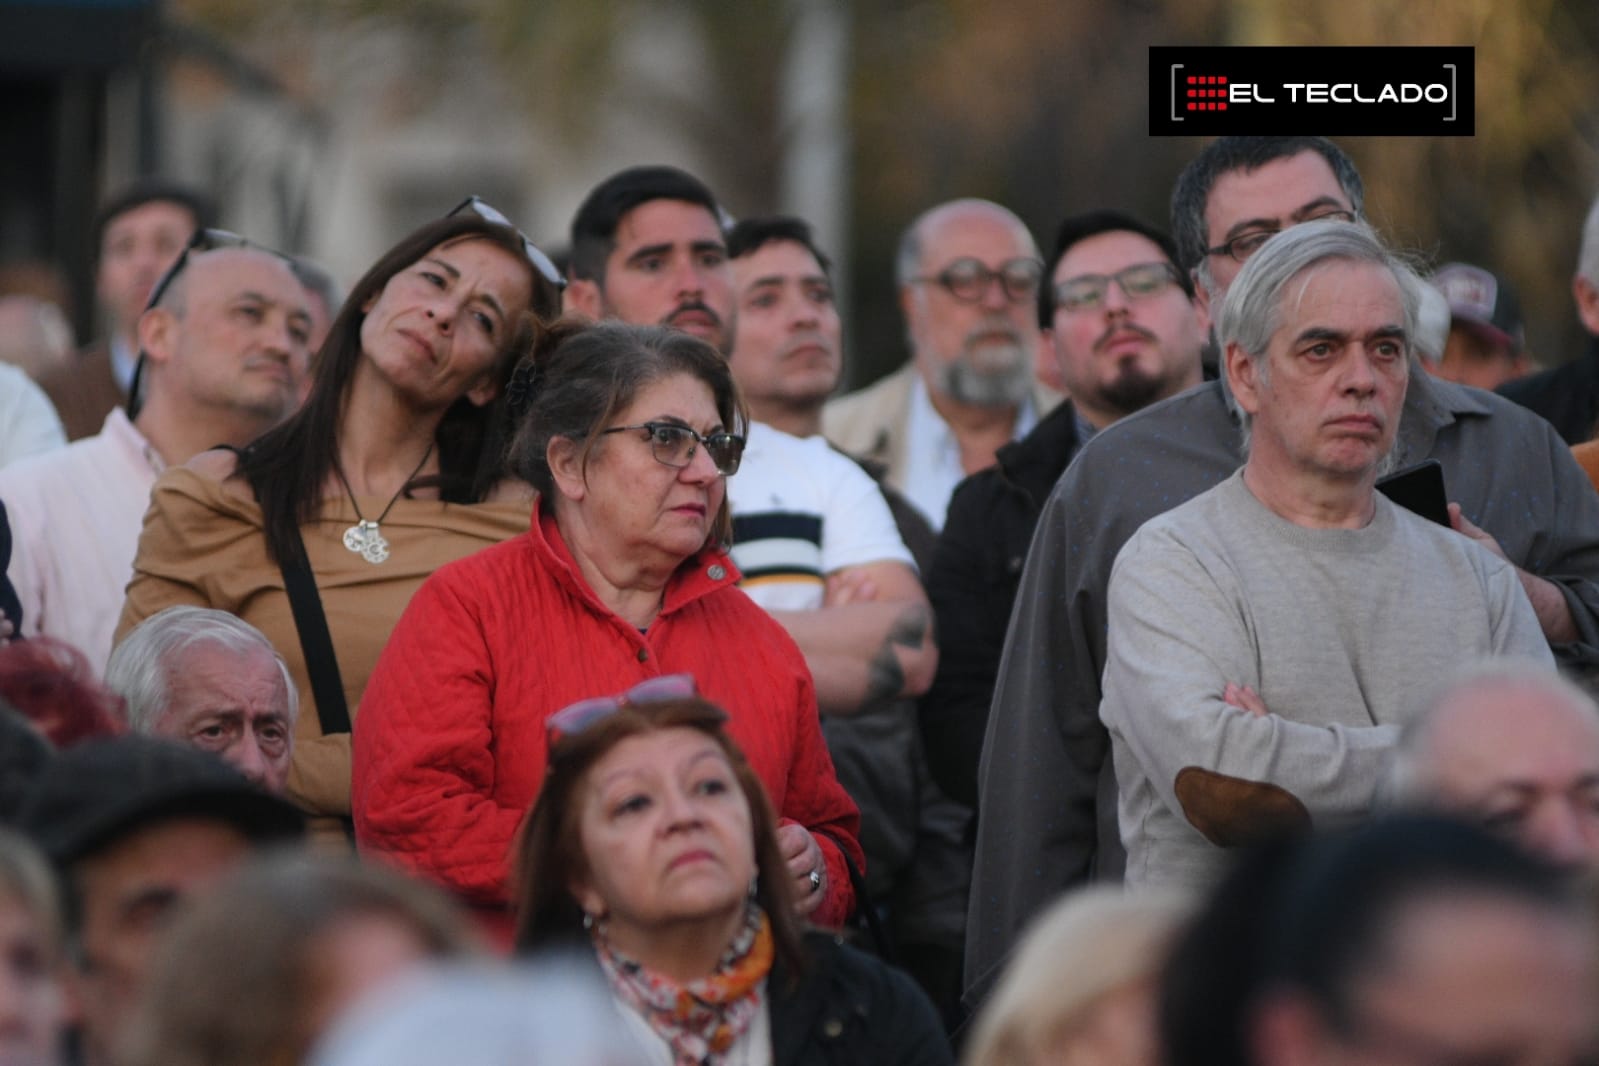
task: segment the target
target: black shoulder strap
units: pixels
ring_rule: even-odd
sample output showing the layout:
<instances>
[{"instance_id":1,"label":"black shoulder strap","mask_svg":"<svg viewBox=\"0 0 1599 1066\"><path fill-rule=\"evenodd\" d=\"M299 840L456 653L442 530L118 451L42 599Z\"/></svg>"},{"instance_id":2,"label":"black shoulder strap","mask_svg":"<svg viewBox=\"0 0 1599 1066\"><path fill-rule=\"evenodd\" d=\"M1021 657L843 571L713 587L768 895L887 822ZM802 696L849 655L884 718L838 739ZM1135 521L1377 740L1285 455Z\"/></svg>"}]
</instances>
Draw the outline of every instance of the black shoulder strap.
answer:
<instances>
[{"instance_id":1,"label":"black shoulder strap","mask_svg":"<svg viewBox=\"0 0 1599 1066\"><path fill-rule=\"evenodd\" d=\"M351 732L351 723L338 665L322 604L301 535L297 527L293 533L292 558L280 561L280 567L307 670L308 677L316 704L319 723L323 736ZM238 457L242 468L248 450L222 445ZM261 493L253 478L245 474L259 500Z\"/></svg>"},{"instance_id":2,"label":"black shoulder strap","mask_svg":"<svg viewBox=\"0 0 1599 1066\"><path fill-rule=\"evenodd\" d=\"M322 732L326 735L351 732L351 723L338 665L321 600L300 533L295 529L295 558L281 562L280 566L302 650Z\"/></svg>"}]
</instances>

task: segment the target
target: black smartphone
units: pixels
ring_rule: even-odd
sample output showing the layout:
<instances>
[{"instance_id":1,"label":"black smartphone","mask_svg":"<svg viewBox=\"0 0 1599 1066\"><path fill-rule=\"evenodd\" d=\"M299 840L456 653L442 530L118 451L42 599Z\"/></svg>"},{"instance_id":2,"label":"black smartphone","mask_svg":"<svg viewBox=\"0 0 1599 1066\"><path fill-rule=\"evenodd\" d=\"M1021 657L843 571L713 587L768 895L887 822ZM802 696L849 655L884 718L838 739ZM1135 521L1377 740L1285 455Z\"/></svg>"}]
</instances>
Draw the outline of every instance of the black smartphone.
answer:
<instances>
[{"instance_id":1,"label":"black smartphone","mask_svg":"<svg viewBox=\"0 0 1599 1066\"><path fill-rule=\"evenodd\" d=\"M1421 516L1446 527L1451 527L1441 463L1436 459L1428 459L1380 479L1375 487L1392 501Z\"/></svg>"}]
</instances>

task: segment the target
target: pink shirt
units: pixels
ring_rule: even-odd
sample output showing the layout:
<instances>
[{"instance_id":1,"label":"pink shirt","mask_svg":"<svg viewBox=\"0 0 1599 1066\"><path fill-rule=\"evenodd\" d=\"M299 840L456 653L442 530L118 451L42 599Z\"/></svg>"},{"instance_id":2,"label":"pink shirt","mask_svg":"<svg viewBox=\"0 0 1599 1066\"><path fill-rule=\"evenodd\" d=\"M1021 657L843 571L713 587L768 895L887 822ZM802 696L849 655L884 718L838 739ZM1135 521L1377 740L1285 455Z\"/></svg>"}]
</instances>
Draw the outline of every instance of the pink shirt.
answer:
<instances>
[{"instance_id":1,"label":"pink shirt","mask_svg":"<svg viewBox=\"0 0 1599 1066\"><path fill-rule=\"evenodd\" d=\"M132 567L152 485L164 464L118 406L107 417L99 434L46 453L22 459L0 470L0 500L5 501L13 536L13 552L8 572L23 608L23 636L47 635L67 641L83 652L97 674L104 671Z\"/></svg>"}]
</instances>

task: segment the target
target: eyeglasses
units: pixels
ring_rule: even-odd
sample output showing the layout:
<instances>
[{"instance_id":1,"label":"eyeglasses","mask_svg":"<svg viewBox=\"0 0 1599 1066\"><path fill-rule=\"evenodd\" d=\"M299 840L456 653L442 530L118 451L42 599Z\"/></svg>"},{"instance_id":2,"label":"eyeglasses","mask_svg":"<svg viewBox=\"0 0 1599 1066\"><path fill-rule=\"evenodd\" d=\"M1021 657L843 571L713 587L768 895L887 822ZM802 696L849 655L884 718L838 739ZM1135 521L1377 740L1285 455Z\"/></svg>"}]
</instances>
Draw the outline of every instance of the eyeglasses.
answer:
<instances>
[{"instance_id":1,"label":"eyeglasses","mask_svg":"<svg viewBox=\"0 0 1599 1066\"><path fill-rule=\"evenodd\" d=\"M447 217L453 217L465 211L469 211L490 222L502 225L514 231L522 243L525 256L545 280L560 290L565 288L567 283L564 277L553 261L516 227L503 213L474 194L467 198L448 213Z\"/></svg>"},{"instance_id":2,"label":"eyeglasses","mask_svg":"<svg viewBox=\"0 0 1599 1066\"><path fill-rule=\"evenodd\" d=\"M1282 231L1281 226L1266 229L1254 230L1234 237L1220 245L1206 249L1206 255L1226 255L1241 263L1245 261L1256 252L1273 236ZM1332 221L1353 222L1356 216L1350 210L1334 209L1302 219L1298 222Z\"/></svg>"},{"instance_id":3,"label":"eyeglasses","mask_svg":"<svg viewBox=\"0 0 1599 1066\"><path fill-rule=\"evenodd\" d=\"M634 430L644 431L655 459L662 464L675 469L683 469L690 465L699 445L703 445L719 473L725 477L734 475L739 468L746 441L744 437L720 430L703 436L687 426L678 423L651 421L645 423L611 427L601 431L602 435Z\"/></svg>"},{"instance_id":4,"label":"eyeglasses","mask_svg":"<svg viewBox=\"0 0 1599 1066\"><path fill-rule=\"evenodd\" d=\"M1175 267L1163 261L1131 265L1112 275L1084 275L1064 280L1055 285L1053 292L1055 307L1070 312L1086 312L1098 310L1103 306L1112 281L1118 286L1129 301L1154 296L1163 292L1179 280Z\"/></svg>"},{"instance_id":5,"label":"eyeglasses","mask_svg":"<svg viewBox=\"0 0 1599 1066\"><path fill-rule=\"evenodd\" d=\"M156 307L186 266L192 254L224 248L260 248L241 235L225 230L210 228L197 228L178 256L157 280L146 303L145 311ZM286 259L282 254L269 249L261 249Z\"/></svg>"},{"instance_id":6,"label":"eyeglasses","mask_svg":"<svg viewBox=\"0 0 1599 1066\"><path fill-rule=\"evenodd\" d=\"M1016 258L1002 264L997 271L991 270L977 258L963 257L953 261L936 275L911 278L916 283L937 283L957 300L966 303L978 303L983 299L992 283L997 279L1008 302L1017 303L1032 300L1036 295L1043 271L1042 262L1028 258Z\"/></svg>"},{"instance_id":7,"label":"eyeglasses","mask_svg":"<svg viewBox=\"0 0 1599 1066\"><path fill-rule=\"evenodd\" d=\"M590 698L571 704L552 715L545 723L550 746L562 739L580 734L623 708L695 697L698 693L694 676L684 673L651 677L619 695Z\"/></svg>"}]
</instances>

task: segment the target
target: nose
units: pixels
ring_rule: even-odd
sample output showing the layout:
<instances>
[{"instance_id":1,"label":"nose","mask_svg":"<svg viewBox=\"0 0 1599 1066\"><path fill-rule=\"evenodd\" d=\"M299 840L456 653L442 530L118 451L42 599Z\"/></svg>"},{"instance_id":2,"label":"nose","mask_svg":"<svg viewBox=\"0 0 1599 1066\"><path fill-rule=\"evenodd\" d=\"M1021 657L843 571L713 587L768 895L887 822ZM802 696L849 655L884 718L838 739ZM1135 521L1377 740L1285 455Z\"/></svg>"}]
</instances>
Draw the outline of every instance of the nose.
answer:
<instances>
[{"instance_id":1,"label":"nose","mask_svg":"<svg viewBox=\"0 0 1599 1066\"><path fill-rule=\"evenodd\" d=\"M720 472L711 457L707 448L702 444L697 443L687 465L681 469L680 478L693 483L702 483L711 481L720 476Z\"/></svg>"},{"instance_id":2,"label":"nose","mask_svg":"<svg viewBox=\"0 0 1599 1066\"><path fill-rule=\"evenodd\" d=\"M1368 395L1375 391L1377 380L1377 375L1373 359L1364 346L1358 344L1353 346L1348 358L1344 360L1344 372L1343 381L1345 390L1356 395Z\"/></svg>"},{"instance_id":3,"label":"nose","mask_svg":"<svg viewBox=\"0 0 1599 1066\"><path fill-rule=\"evenodd\" d=\"M1562 865L1577 869L1599 869L1599 817L1569 798L1549 803L1539 819L1531 826L1529 843L1535 850Z\"/></svg>"},{"instance_id":4,"label":"nose","mask_svg":"<svg viewBox=\"0 0 1599 1066\"><path fill-rule=\"evenodd\" d=\"M686 256L679 259L672 274L672 282L676 293L680 298L688 296L698 297L706 289L706 272L692 256Z\"/></svg>"},{"instance_id":5,"label":"nose","mask_svg":"<svg viewBox=\"0 0 1599 1066\"><path fill-rule=\"evenodd\" d=\"M1105 295L1103 300L1106 316L1129 314L1131 302L1122 286L1115 279L1111 279L1105 286Z\"/></svg>"},{"instance_id":6,"label":"nose","mask_svg":"<svg viewBox=\"0 0 1599 1066\"><path fill-rule=\"evenodd\" d=\"M245 777L254 784L265 787L268 779L269 761L261 749L257 740L249 731L224 753L226 760Z\"/></svg>"},{"instance_id":7,"label":"nose","mask_svg":"<svg viewBox=\"0 0 1599 1066\"><path fill-rule=\"evenodd\" d=\"M679 788L667 789L663 799L663 806L666 819L665 824L668 829L680 829L699 825L701 820L697 807L692 798Z\"/></svg>"},{"instance_id":8,"label":"nose","mask_svg":"<svg viewBox=\"0 0 1599 1066\"><path fill-rule=\"evenodd\" d=\"M980 302L983 307L992 311L1003 311L1009 306L1010 301L1004 285L1003 276L998 273L993 273L984 281Z\"/></svg>"}]
</instances>

